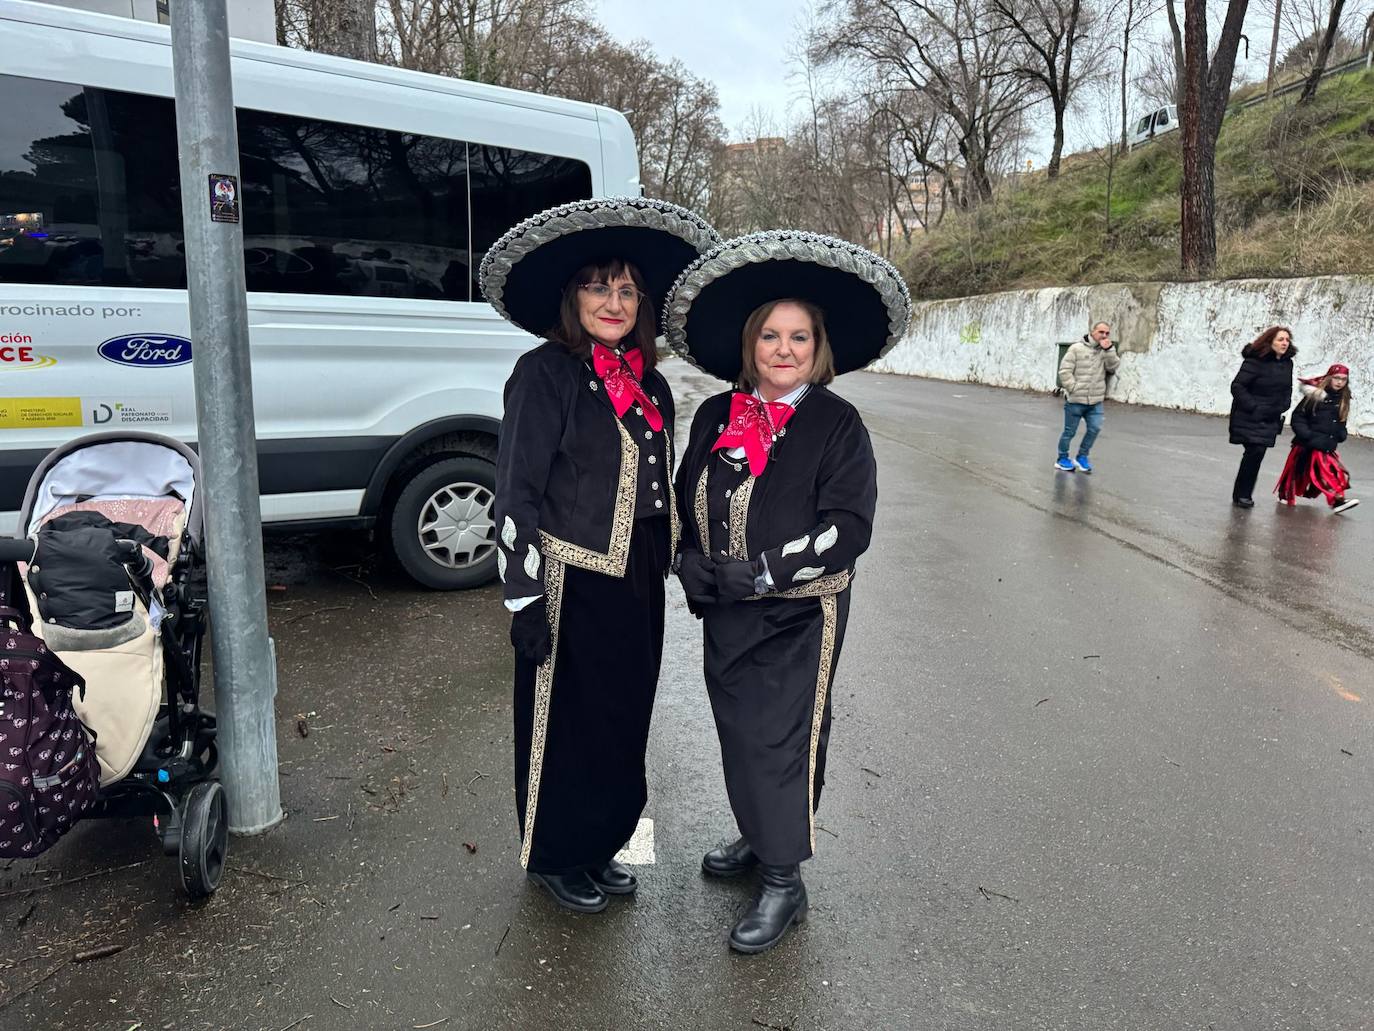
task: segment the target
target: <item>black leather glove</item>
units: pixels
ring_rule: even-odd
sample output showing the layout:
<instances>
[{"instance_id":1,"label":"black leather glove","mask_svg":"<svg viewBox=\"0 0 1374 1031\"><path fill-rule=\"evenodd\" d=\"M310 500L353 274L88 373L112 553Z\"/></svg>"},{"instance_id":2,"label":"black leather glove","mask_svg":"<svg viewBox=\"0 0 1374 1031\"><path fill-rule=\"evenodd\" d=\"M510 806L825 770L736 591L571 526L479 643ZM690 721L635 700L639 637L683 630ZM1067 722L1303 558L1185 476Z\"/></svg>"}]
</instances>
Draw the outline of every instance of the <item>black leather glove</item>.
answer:
<instances>
[{"instance_id":1,"label":"black leather glove","mask_svg":"<svg viewBox=\"0 0 1374 1031\"><path fill-rule=\"evenodd\" d=\"M716 583L713 565L697 550L684 550L679 553L675 562L675 570L688 600L696 606L712 604L717 601Z\"/></svg>"},{"instance_id":2,"label":"black leather glove","mask_svg":"<svg viewBox=\"0 0 1374 1031\"><path fill-rule=\"evenodd\" d=\"M715 565L714 572L717 594L722 602L737 602L757 595L756 580L763 572L761 559L751 561L730 559L715 555L714 560Z\"/></svg>"},{"instance_id":3,"label":"black leather glove","mask_svg":"<svg viewBox=\"0 0 1374 1031\"><path fill-rule=\"evenodd\" d=\"M548 622L546 600L541 597L513 614L510 632L510 640L518 656L541 666L548 658L552 649L551 634Z\"/></svg>"}]
</instances>

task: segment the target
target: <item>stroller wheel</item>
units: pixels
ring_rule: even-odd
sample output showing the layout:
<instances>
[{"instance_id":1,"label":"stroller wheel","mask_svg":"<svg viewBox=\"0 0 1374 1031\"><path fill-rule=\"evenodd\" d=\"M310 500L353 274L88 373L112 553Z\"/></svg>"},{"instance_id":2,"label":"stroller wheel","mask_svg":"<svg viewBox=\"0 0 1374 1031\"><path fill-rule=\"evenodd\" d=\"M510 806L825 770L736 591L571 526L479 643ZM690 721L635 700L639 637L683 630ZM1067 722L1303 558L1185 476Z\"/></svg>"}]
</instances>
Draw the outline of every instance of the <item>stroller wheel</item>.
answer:
<instances>
[{"instance_id":1,"label":"stroller wheel","mask_svg":"<svg viewBox=\"0 0 1374 1031\"><path fill-rule=\"evenodd\" d=\"M228 842L227 814L223 787L216 781L205 781L195 785L188 794L183 807L179 859L179 867L183 887L192 899L206 898L218 888L223 871Z\"/></svg>"}]
</instances>

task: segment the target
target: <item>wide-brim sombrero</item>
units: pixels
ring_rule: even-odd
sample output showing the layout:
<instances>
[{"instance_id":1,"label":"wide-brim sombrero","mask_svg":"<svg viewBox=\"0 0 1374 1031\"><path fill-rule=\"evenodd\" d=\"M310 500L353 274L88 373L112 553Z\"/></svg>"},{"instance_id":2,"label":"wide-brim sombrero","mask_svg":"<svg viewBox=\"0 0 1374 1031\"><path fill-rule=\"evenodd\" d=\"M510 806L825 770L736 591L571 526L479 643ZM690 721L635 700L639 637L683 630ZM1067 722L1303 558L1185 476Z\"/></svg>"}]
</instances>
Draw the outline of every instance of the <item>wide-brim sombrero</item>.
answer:
<instances>
[{"instance_id":1,"label":"wide-brim sombrero","mask_svg":"<svg viewBox=\"0 0 1374 1031\"><path fill-rule=\"evenodd\" d=\"M684 270L665 301L665 340L674 351L707 373L733 383L739 380L742 358L742 333L749 314L771 299L794 298L808 301L821 308L838 375L861 369L887 352L903 337L910 318L911 302L905 282L892 264L864 248L835 238L802 231L785 230L756 233L729 240L699 258Z\"/></svg>"},{"instance_id":2,"label":"wide-brim sombrero","mask_svg":"<svg viewBox=\"0 0 1374 1031\"><path fill-rule=\"evenodd\" d=\"M526 219L507 231L486 253L479 269L483 295L504 318L536 335L545 335L558 324L562 290L571 277L586 264L617 259L635 264L643 276L656 316L661 316L666 293L686 266L722 241L708 222L681 206L648 198L608 197L562 204Z\"/></svg>"}]
</instances>

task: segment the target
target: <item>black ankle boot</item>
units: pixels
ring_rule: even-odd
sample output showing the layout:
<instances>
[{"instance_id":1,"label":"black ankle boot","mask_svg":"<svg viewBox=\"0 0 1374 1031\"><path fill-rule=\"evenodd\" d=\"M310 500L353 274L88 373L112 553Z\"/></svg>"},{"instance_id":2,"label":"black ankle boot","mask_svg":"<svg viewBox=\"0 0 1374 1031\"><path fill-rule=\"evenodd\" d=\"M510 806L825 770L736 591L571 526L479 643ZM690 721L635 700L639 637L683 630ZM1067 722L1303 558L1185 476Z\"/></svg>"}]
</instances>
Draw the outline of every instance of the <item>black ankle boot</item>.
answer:
<instances>
[{"instance_id":1,"label":"black ankle boot","mask_svg":"<svg viewBox=\"0 0 1374 1031\"><path fill-rule=\"evenodd\" d=\"M759 860L742 836L732 844L720 846L708 852L703 856L702 867L704 873L717 877L734 877L746 872L759 864Z\"/></svg>"},{"instance_id":2,"label":"black ankle boot","mask_svg":"<svg viewBox=\"0 0 1374 1031\"><path fill-rule=\"evenodd\" d=\"M637 889L638 885L636 877L627 867L613 859L600 866L589 868L587 873L592 882L604 892L610 894L633 894Z\"/></svg>"},{"instance_id":3,"label":"black ankle boot","mask_svg":"<svg viewBox=\"0 0 1374 1031\"><path fill-rule=\"evenodd\" d=\"M527 871L529 881L545 888L557 903L564 908L577 912L588 913L599 913L607 907L609 900L600 888L582 871L561 875Z\"/></svg>"},{"instance_id":4,"label":"black ankle boot","mask_svg":"<svg viewBox=\"0 0 1374 1031\"><path fill-rule=\"evenodd\" d=\"M761 884L751 907L732 929L729 942L731 948L742 953L755 954L768 950L782 939L793 924L804 923L807 913L808 901L799 866L775 866L760 864Z\"/></svg>"}]
</instances>

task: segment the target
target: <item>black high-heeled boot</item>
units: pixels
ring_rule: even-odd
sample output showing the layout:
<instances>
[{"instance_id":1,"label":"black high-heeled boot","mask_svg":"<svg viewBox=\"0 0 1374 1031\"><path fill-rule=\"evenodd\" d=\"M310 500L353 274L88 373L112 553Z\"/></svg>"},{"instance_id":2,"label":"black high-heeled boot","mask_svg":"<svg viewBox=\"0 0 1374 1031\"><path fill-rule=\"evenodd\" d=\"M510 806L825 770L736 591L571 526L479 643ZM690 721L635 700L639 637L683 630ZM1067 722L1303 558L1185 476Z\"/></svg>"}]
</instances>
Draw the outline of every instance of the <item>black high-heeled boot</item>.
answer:
<instances>
[{"instance_id":1,"label":"black high-heeled boot","mask_svg":"<svg viewBox=\"0 0 1374 1031\"><path fill-rule=\"evenodd\" d=\"M717 877L733 877L746 872L758 865L758 858L742 836L732 844L720 846L707 852L703 857L702 868L704 873Z\"/></svg>"},{"instance_id":2,"label":"black high-heeled boot","mask_svg":"<svg viewBox=\"0 0 1374 1031\"><path fill-rule=\"evenodd\" d=\"M775 866L760 864L760 886L751 907L737 923L731 932L729 942L731 948L742 953L753 954L764 952L778 943L792 926L805 922L808 905L806 890L801 878L799 865Z\"/></svg>"}]
</instances>

